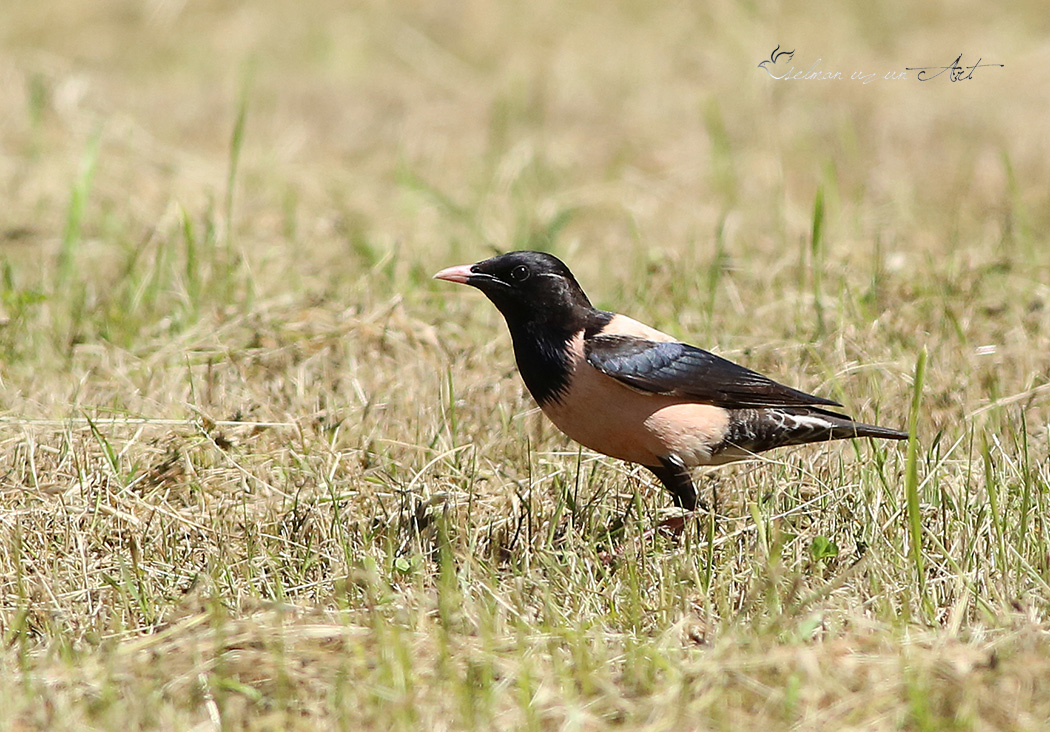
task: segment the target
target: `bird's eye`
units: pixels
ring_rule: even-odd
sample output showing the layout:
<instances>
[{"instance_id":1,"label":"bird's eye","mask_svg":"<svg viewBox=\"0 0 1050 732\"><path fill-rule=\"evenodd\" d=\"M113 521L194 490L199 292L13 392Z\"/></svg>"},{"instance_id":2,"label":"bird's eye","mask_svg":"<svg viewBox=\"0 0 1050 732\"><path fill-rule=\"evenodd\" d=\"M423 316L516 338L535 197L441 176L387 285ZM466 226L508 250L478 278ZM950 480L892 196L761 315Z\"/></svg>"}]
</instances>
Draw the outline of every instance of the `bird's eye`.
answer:
<instances>
[{"instance_id":1,"label":"bird's eye","mask_svg":"<svg viewBox=\"0 0 1050 732\"><path fill-rule=\"evenodd\" d=\"M511 278L516 282L523 282L531 275L529 268L525 265L517 265L511 272Z\"/></svg>"}]
</instances>

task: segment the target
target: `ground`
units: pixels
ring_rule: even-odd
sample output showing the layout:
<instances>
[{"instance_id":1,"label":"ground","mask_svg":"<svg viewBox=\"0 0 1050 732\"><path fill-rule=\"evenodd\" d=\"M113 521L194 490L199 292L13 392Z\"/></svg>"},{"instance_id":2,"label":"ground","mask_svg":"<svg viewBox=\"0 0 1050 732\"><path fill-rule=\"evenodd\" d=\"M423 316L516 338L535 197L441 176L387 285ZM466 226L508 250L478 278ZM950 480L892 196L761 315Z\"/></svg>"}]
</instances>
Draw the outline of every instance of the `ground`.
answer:
<instances>
[{"instance_id":1,"label":"ground","mask_svg":"<svg viewBox=\"0 0 1050 732\"><path fill-rule=\"evenodd\" d=\"M17 730L146 729L634 729L1036 730L1050 727L1050 366L1050 193L1048 16L1040 3L922 7L909 3L514 3L84 2L45 0L6 7L0 34L0 630L0 728ZM671 505L647 472L579 449L547 424L522 389L501 317L478 292L429 279L436 270L514 248L548 249L567 261L594 300L800 388L837 399L861 420L915 430L911 443L847 443L793 449L696 477L710 507L676 542L653 532ZM919 81L917 67L946 67L959 57L960 73Z\"/></svg>"}]
</instances>

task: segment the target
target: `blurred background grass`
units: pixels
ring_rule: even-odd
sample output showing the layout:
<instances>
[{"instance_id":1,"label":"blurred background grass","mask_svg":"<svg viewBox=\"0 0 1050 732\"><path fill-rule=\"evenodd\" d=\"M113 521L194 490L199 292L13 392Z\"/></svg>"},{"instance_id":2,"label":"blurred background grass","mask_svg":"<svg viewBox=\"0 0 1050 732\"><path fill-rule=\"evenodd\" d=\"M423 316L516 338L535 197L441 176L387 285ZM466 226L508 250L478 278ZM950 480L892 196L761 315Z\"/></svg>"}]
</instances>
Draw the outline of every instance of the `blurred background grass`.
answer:
<instances>
[{"instance_id":1,"label":"blurred background grass","mask_svg":"<svg viewBox=\"0 0 1050 732\"><path fill-rule=\"evenodd\" d=\"M651 319L708 343L779 336L739 327L744 310L788 315L793 338L815 318L813 303L783 301L812 265L807 240L818 189L826 200L823 250L817 253L825 298L864 296L868 319L901 317L911 332L955 328L954 336L997 345L1027 315L1001 300L1038 311L1049 260L1039 234L1047 220L1047 154L1040 122L1049 100L1039 72L1050 53L1040 30L1047 22L1035 4L1007 13L977 5L940 14L906 4L825 6L789 11L759 4L663 7L640 4L548 5L312 4L305 8L263 4L157 2L96 5L49 3L11 7L4 29L3 101L5 257L26 287L69 237L70 192L97 135L98 160L73 246L84 309L101 304L135 258L180 233L179 211L248 262L253 293L329 296L359 305L365 289L419 298L421 277L440 264L477 257L491 249L551 247L568 259L602 306L641 300ZM755 67L778 43L795 50L799 68L880 73L962 59L1007 64L1005 69L980 69L971 81L777 82ZM232 196L229 186L233 129L242 108L246 116ZM361 282L360 273L391 254L389 283ZM641 266L673 269L675 295L664 280L642 276ZM1040 369L1037 363L1007 360L1017 379ZM244 301L244 289L207 297ZM978 305L1002 317L976 318Z\"/></svg>"},{"instance_id":2,"label":"blurred background grass","mask_svg":"<svg viewBox=\"0 0 1050 732\"><path fill-rule=\"evenodd\" d=\"M1048 624L1047 427L1050 177L1047 135L1050 18L1039 3L929 7L906 3L439 3L9 2L0 25L0 406L4 419L4 629L7 719L42 728L86 723L104 727L294 724L410 726L454 718L454 726L674 726L808 723L883 728L1039 728L1050 704L1034 687ZM863 419L904 426L918 352L931 354L920 416L927 585L916 584L907 556L901 453L843 445L725 472L728 501L713 543L639 550L607 577L599 525L624 511L646 480L609 461L584 459L534 413L517 380L500 316L476 295L429 282L438 268L521 247L549 249L566 259L598 306L618 309L803 388L839 398ZM756 66L781 44L797 69L876 73L984 59L971 80L775 81ZM397 684L403 657L375 666L347 649L372 647L429 659L427 692ZM594 498L597 515L577 537L560 525L568 484ZM488 638L460 676L446 671L441 649ZM407 520L447 501L453 508L436 536ZM448 566L427 542L446 547L463 573L456 594L446 597ZM450 712L443 697L480 688L493 697ZM829 569L810 543L830 536L844 557ZM277 633L295 654L264 641L247 662L226 636L247 647ZM552 632L576 650L566 666L545 643ZM469 620L447 621L447 603L461 604ZM660 695L672 680L691 703ZM558 613L570 596L574 624ZM181 701L161 689L195 690Z\"/></svg>"}]
</instances>

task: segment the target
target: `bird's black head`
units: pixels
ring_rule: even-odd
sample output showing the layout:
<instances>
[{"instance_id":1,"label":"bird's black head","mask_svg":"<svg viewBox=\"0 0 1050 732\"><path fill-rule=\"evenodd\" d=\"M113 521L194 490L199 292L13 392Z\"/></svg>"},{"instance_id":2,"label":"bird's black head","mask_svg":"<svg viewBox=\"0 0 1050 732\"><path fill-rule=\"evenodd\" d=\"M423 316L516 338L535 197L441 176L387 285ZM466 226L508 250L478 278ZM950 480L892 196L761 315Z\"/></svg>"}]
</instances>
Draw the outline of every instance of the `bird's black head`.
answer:
<instances>
[{"instance_id":1,"label":"bird's black head","mask_svg":"<svg viewBox=\"0 0 1050 732\"><path fill-rule=\"evenodd\" d=\"M611 314L595 310L568 268L557 257L534 251L516 251L473 264L448 268L436 274L435 278L470 285L480 289L496 306L504 316L511 334L519 370L530 392L541 406L558 399L568 388L573 370L569 345L572 338L581 331L600 328L610 320Z\"/></svg>"},{"instance_id":2,"label":"bird's black head","mask_svg":"<svg viewBox=\"0 0 1050 732\"><path fill-rule=\"evenodd\" d=\"M553 324L574 329L583 323L593 310L589 300L566 265L554 256L536 251L515 251L469 265L448 268L436 274L435 278L470 285L479 289L496 305L514 331L515 326L526 324Z\"/></svg>"}]
</instances>

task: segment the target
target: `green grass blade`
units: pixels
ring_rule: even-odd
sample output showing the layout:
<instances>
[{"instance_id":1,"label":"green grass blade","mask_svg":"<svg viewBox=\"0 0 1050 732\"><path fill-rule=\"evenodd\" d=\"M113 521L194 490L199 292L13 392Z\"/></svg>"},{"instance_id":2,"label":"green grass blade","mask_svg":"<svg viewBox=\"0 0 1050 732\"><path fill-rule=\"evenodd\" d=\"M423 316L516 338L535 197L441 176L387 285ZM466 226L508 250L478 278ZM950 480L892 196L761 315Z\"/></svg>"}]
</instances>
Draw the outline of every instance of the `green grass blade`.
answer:
<instances>
[{"instance_id":1,"label":"green grass blade","mask_svg":"<svg viewBox=\"0 0 1050 732\"><path fill-rule=\"evenodd\" d=\"M231 136L229 164L227 174L225 204L227 242L228 246L232 240L234 196L237 174L244 141L246 125L250 82L250 77L243 82L240 96L238 102L237 114Z\"/></svg>"},{"instance_id":2,"label":"green grass blade","mask_svg":"<svg viewBox=\"0 0 1050 732\"><path fill-rule=\"evenodd\" d=\"M82 229L83 217L96 169L103 129L99 128L89 140L81 161L79 176L73 186L67 211L66 223L56 266L55 287L56 292L62 291L71 278L75 254L82 240Z\"/></svg>"},{"instance_id":3,"label":"green grass blade","mask_svg":"<svg viewBox=\"0 0 1050 732\"><path fill-rule=\"evenodd\" d=\"M811 266L814 303L817 320L817 337L826 333L822 299L824 259L823 252L823 236L825 215L824 196L824 188L819 186L815 197L812 220L810 262Z\"/></svg>"},{"instance_id":4,"label":"green grass blade","mask_svg":"<svg viewBox=\"0 0 1050 732\"><path fill-rule=\"evenodd\" d=\"M927 364L927 352L924 347L919 354L915 369L911 406L909 416L909 431L905 487L911 558L915 569L918 594L925 608L929 601L926 593L925 576L922 549L922 531L920 507L918 465L918 460L920 445L917 434L917 428Z\"/></svg>"}]
</instances>

